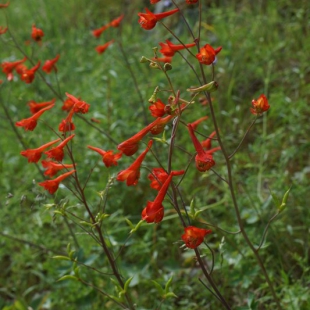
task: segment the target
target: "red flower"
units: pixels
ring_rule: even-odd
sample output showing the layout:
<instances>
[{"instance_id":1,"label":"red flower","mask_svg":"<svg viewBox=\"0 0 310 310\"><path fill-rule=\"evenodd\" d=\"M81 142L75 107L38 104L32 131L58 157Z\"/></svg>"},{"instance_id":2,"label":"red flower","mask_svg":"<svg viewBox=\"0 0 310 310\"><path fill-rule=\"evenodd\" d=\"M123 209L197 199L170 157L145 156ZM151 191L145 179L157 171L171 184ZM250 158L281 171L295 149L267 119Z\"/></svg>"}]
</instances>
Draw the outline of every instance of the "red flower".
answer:
<instances>
[{"instance_id":1,"label":"red flower","mask_svg":"<svg viewBox=\"0 0 310 310\"><path fill-rule=\"evenodd\" d=\"M151 182L150 187L156 190L159 190L168 177L168 173L162 168L153 168L151 173L148 176L148 178Z\"/></svg>"},{"instance_id":2,"label":"red flower","mask_svg":"<svg viewBox=\"0 0 310 310\"><path fill-rule=\"evenodd\" d=\"M42 160L42 166L46 169L47 169L44 174L51 177L58 173L59 170L65 169L74 168L74 165L72 164L60 164L50 161L48 161Z\"/></svg>"},{"instance_id":3,"label":"red flower","mask_svg":"<svg viewBox=\"0 0 310 310\"><path fill-rule=\"evenodd\" d=\"M20 60L13 62L4 62L1 64L2 68L2 71L6 74L8 82L9 80L10 82L13 78L13 70L19 65L27 60L27 58L25 57L21 60Z\"/></svg>"},{"instance_id":4,"label":"red flower","mask_svg":"<svg viewBox=\"0 0 310 310\"><path fill-rule=\"evenodd\" d=\"M152 4L155 4L161 1L162 0L150 0L151 5Z\"/></svg>"},{"instance_id":5,"label":"red flower","mask_svg":"<svg viewBox=\"0 0 310 310\"><path fill-rule=\"evenodd\" d=\"M28 130L33 131L37 125L38 118L46 111L52 109L50 108L54 107L54 104L52 104L42 109L28 118L15 123L16 126L23 127L26 131Z\"/></svg>"},{"instance_id":6,"label":"red flower","mask_svg":"<svg viewBox=\"0 0 310 310\"><path fill-rule=\"evenodd\" d=\"M184 233L181 238L182 238L188 248L194 249L198 247L203 241L203 240L206 235L211 233L212 231L210 230L198 228L194 226L189 226L184 228Z\"/></svg>"},{"instance_id":7,"label":"red flower","mask_svg":"<svg viewBox=\"0 0 310 310\"><path fill-rule=\"evenodd\" d=\"M117 161L118 160L122 157L122 153L113 154L113 151L111 150L105 151L101 149L94 147L90 146L86 146L90 149L99 153L102 157L103 163L104 163L106 167L115 166L118 164Z\"/></svg>"},{"instance_id":8,"label":"red flower","mask_svg":"<svg viewBox=\"0 0 310 310\"><path fill-rule=\"evenodd\" d=\"M34 149L28 149L23 151L22 150L20 154L25 157L28 158L28 163L32 163L31 162L35 163L39 161L44 150L55 143L56 143L61 140L59 139L52 141L45 144L38 148Z\"/></svg>"},{"instance_id":9,"label":"red flower","mask_svg":"<svg viewBox=\"0 0 310 310\"><path fill-rule=\"evenodd\" d=\"M138 182L140 175L140 167L147 153L150 149L152 146L153 141L151 139L148 143L146 148L137 158L128 168L119 172L116 179L119 181L126 181L127 186L136 185Z\"/></svg>"},{"instance_id":10,"label":"red flower","mask_svg":"<svg viewBox=\"0 0 310 310\"><path fill-rule=\"evenodd\" d=\"M197 130L196 129L201 122L208 119L208 116L203 116L205 117L202 117L195 121L191 123L191 125L193 129L193 130Z\"/></svg>"},{"instance_id":11,"label":"red flower","mask_svg":"<svg viewBox=\"0 0 310 310\"><path fill-rule=\"evenodd\" d=\"M75 103L71 98L67 98L63 103L63 105L61 109L65 111L70 111L72 107L73 107Z\"/></svg>"},{"instance_id":12,"label":"red flower","mask_svg":"<svg viewBox=\"0 0 310 310\"><path fill-rule=\"evenodd\" d=\"M147 126L139 132L127 140L118 145L118 147L117 148L127 156L130 156L136 153L139 147L139 143L148 132L155 126L159 123L161 119L159 118L156 119L156 120Z\"/></svg>"},{"instance_id":13,"label":"red flower","mask_svg":"<svg viewBox=\"0 0 310 310\"><path fill-rule=\"evenodd\" d=\"M158 14L153 13L146 8L145 9L146 13L138 13L139 19L138 21L141 27L147 30L149 30L153 29L158 21L179 11L179 9L176 9L169 11L161 13L156 13Z\"/></svg>"},{"instance_id":14,"label":"red flower","mask_svg":"<svg viewBox=\"0 0 310 310\"><path fill-rule=\"evenodd\" d=\"M200 48L200 52L197 55L196 53L196 57L200 63L207 65L211 65L215 60L216 59L216 55L221 51L222 47L219 47L215 49L211 46L211 45L207 44L206 45Z\"/></svg>"},{"instance_id":15,"label":"red flower","mask_svg":"<svg viewBox=\"0 0 310 310\"><path fill-rule=\"evenodd\" d=\"M33 115L34 114L41 110L41 109L51 105L55 103L56 99L52 99L51 101L38 103L32 100L28 102L28 107L29 105L30 111Z\"/></svg>"},{"instance_id":16,"label":"red flower","mask_svg":"<svg viewBox=\"0 0 310 310\"><path fill-rule=\"evenodd\" d=\"M121 22L124 17L124 14L123 14L117 18L113 19L110 23L110 25L113 27L117 27L115 28L119 27L119 26Z\"/></svg>"},{"instance_id":17,"label":"red flower","mask_svg":"<svg viewBox=\"0 0 310 310\"><path fill-rule=\"evenodd\" d=\"M161 58L152 58L153 61L168 63L171 63L172 61L172 57L169 57L165 56Z\"/></svg>"},{"instance_id":18,"label":"red flower","mask_svg":"<svg viewBox=\"0 0 310 310\"><path fill-rule=\"evenodd\" d=\"M58 161L62 161L64 156L64 152L63 150L64 148L67 144L75 135L73 133L72 135L63 140L58 146L53 148L48 151L45 152L45 153L49 159L50 158L54 159Z\"/></svg>"},{"instance_id":19,"label":"red flower","mask_svg":"<svg viewBox=\"0 0 310 310\"><path fill-rule=\"evenodd\" d=\"M59 185L64 179L73 174L76 170L73 170L63 174L52 180L48 180L40 183L38 183L38 185L44 187L46 191L47 190L48 190L50 194L54 194L57 190L59 186Z\"/></svg>"},{"instance_id":20,"label":"red flower","mask_svg":"<svg viewBox=\"0 0 310 310\"><path fill-rule=\"evenodd\" d=\"M53 69L56 73L57 71L56 63L59 59L60 57L59 53L56 57L50 60L46 60L43 66L42 65L42 70L46 72L47 74L51 73L51 72Z\"/></svg>"},{"instance_id":21,"label":"red flower","mask_svg":"<svg viewBox=\"0 0 310 310\"><path fill-rule=\"evenodd\" d=\"M190 123L187 126L193 143L196 150L197 154L195 158L196 166L199 171L204 172L211 169L215 164L215 162L212 155L205 151L195 135L194 131Z\"/></svg>"},{"instance_id":22,"label":"red flower","mask_svg":"<svg viewBox=\"0 0 310 310\"><path fill-rule=\"evenodd\" d=\"M66 93L66 96L73 101L74 105L74 107L73 109L75 113L80 113L84 114L87 113L90 107L90 104L89 104L84 101L83 101L68 93Z\"/></svg>"},{"instance_id":23,"label":"red flower","mask_svg":"<svg viewBox=\"0 0 310 310\"><path fill-rule=\"evenodd\" d=\"M186 3L189 4L194 4L198 2L198 0L186 0Z\"/></svg>"},{"instance_id":24,"label":"red flower","mask_svg":"<svg viewBox=\"0 0 310 310\"><path fill-rule=\"evenodd\" d=\"M37 28L33 23L32 27L32 31L31 36L33 40L37 42L41 42L43 35L44 37L44 33L41 29Z\"/></svg>"},{"instance_id":25,"label":"red flower","mask_svg":"<svg viewBox=\"0 0 310 310\"><path fill-rule=\"evenodd\" d=\"M22 72L20 76L23 81L28 84L32 83L35 77L35 72L39 69L40 65L40 60L35 66L30 69L24 70Z\"/></svg>"},{"instance_id":26,"label":"red flower","mask_svg":"<svg viewBox=\"0 0 310 310\"><path fill-rule=\"evenodd\" d=\"M7 8L9 6L10 2L5 3L7 4L0 4L0 9L3 8Z\"/></svg>"},{"instance_id":27,"label":"red flower","mask_svg":"<svg viewBox=\"0 0 310 310\"><path fill-rule=\"evenodd\" d=\"M159 191L154 201L149 201L147 202L147 206L143 209L142 214L142 219L146 221L148 223L158 223L163 219L164 213L164 208L162 204L163 201L173 176L184 174L184 173L183 169L182 171L174 171L169 174Z\"/></svg>"},{"instance_id":28,"label":"red flower","mask_svg":"<svg viewBox=\"0 0 310 310\"><path fill-rule=\"evenodd\" d=\"M102 45L100 45L95 48L98 53L98 54L102 54L114 41L115 40L111 40L106 43Z\"/></svg>"},{"instance_id":29,"label":"red flower","mask_svg":"<svg viewBox=\"0 0 310 310\"><path fill-rule=\"evenodd\" d=\"M72 108L66 118L62 120L60 124L59 125L58 130L62 132L74 131L75 130L75 126L73 122L72 121L72 117L74 113L74 108Z\"/></svg>"},{"instance_id":30,"label":"red flower","mask_svg":"<svg viewBox=\"0 0 310 310\"><path fill-rule=\"evenodd\" d=\"M92 33L94 37L99 38L104 31L110 27L110 24L106 24L108 25L105 25L99 28L92 31Z\"/></svg>"},{"instance_id":31,"label":"red flower","mask_svg":"<svg viewBox=\"0 0 310 310\"><path fill-rule=\"evenodd\" d=\"M212 139L216 134L216 133L214 130L209 137L205 140L202 142L201 143L202 147L207 150L210 150L211 148Z\"/></svg>"},{"instance_id":32,"label":"red flower","mask_svg":"<svg viewBox=\"0 0 310 310\"><path fill-rule=\"evenodd\" d=\"M250 110L252 114L260 116L261 115L265 112L269 110L270 106L266 97L264 94L261 94L257 100L253 99L252 102L252 106L253 106Z\"/></svg>"},{"instance_id":33,"label":"red flower","mask_svg":"<svg viewBox=\"0 0 310 310\"><path fill-rule=\"evenodd\" d=\"M178 45L174 45L171 41L167 40L166 41L167 44L161 42L161 43L158 44L161 46L161 49L158 51L165 56L169 57L173 57L174 55L177 51L196 46L196 43L187 44L183 45L182 44Z\"/></svg>"},{"instance_id":34,"label":"red flower","mask_svg":"<svg viewBox=\"0 0 310 310\"><path fill-rule=\"evenodd\" d=\"M7 32L8 28L9 27L3 28L5 27L0 26L0 35L5 34Z\"/></svg>"},{"instance_id":35,"label":"red flower","mask_svg":"<svg viewBox=\"0 0 310 310\"><path fill-rule=\"evenodd\" d=\"M161 117L166 114L165 109L165 104L159 99L157 99L157 101L151 105L149 107L150 112L151 110L151 115L154 117Z\"/></svg>"},{"instance_id":36,"label":"red flower","mask_svg":"<svg viewBox=\"0 0 310 310\"><path fill-rule=\"evenodd\" d=\"M165 127L174 117L173 115L169 115L163 118L160 118L160 121L154 126L150 129L150 131L153 135L157 135L163 132Z\"/></svg>"}]
</instances>

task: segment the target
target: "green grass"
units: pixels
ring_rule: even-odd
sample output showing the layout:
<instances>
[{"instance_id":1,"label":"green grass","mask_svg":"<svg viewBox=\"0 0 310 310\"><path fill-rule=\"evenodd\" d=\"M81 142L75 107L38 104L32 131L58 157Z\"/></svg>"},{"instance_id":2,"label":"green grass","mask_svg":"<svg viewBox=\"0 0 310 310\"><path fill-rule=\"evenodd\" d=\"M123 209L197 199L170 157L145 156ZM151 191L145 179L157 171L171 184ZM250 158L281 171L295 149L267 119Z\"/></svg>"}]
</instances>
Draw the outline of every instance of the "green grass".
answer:
<instances>
[{"instance_id":1,"label":"green grass","mask_svg":"<svg viewBox=\"0 0 310 310\"><path fill-rule=\"evenodd\" d=\"M307 199L309 184L309 148L308 127L310 90L309 85L309 4L305 1L292 2L283 1L218 1L204 7L202 42L223 47L216 65L216 78L220 86L218 92L212 94L221 132L229 152L234 150L250 124L252 117L249 112L251 101L262 93L267 95L271 107L267 114L260 118L247 137L240 151L233 159L233 170L242 216L251 239L258 246L269 218L277 211L270 195L270 190L280 197L292 186L286 209L271 226L268 232L266 242L260 252L285 310L309 309L309 225L310 217ZM94 117L102 121L97 126L120 143L144 127L142 104L148 109L147 101L156 87L169 88L164 75L139 62L140 56L153 57L152 48L171 36L158 24L154 30L147 33L138 26L136 13L143 10L145 4L135 1L125 8L121 1L35 1L12 1L7 12L10 30L23 49L36 61L50 59L59 53L58 78L61 97L67 92L80 97L92 105L87 119ZM69 241L76 250L79 260L104 272L108 272L105 258L97 244L70 221L68 226L61 216L53 216L53 209L47 210L45 204L67 200L69 209L87 219L81 207L65 188L58 191L54 199L35 183L43 180L37 169L19 154L23 147L17 137L4 110L0 107L1 124L0 199L0 309L115 309L115 305L91 288L74 281L55 282L63 275L72 273L72 262L53 260L53 255L64 254ZM197 280L202 274L192 258L194 253L179 248L182 228L168 200L165 204L167 218L159 225L144 225L129 239L118 261L126 280L134 275L130 289L139 309L157 309L162 301L151 279L155 280L163 286L173 274L172 290L179 297L168 299L162 304L161 309L219 309L220 305ZM246 247L240 235L230 235L214 228L207 240L215 255L214 277L224 295L235 309L274 309L266 286L252 254ZM227 231L237 231L238 227L227 186L211 173L199 174L192 164L180 188L187 207L194 198L196 209L205 208L198 220L220 226ZM140 182L134 189L115 181L109 190L104 212L108 213L106 233L116 252L120 250L130 231L125 218L137 223L147 200L154 200L156 193L150 189L147 178L148 170L142 168ZM109 179L132 162L131 158L123 158L119 165L108 170L86 146L91 145L106 149L115 149L116 144L78 118L75 122L77 127L74 147L81 180L85 183L90 168L96 166L88 184L86 193L93 210L97 210L100 201L98 193L104 190ZM26 104L29 100L46 101L56 97L37 75L33 84L27 85L18 80L0 85L0 99L14 122L30 116ZM95 46L112 39L120 39L118 29L108 29L98 41L92 37L91 31L118 16L125 11L121 38L125 53L133 71L143 98L142 103L117 43L100 56L94 51ZM198 85L195 76L180 56L176 54L169 76L183 98L189 99L186 88ZM35 148L56 137L41 121L34 132L17 131L28 148ZM86 281L112 294L116 294L109 277L102 276L90 269L81 268L81 274ZM1 37L0 61L12 61L23 57L6 34ZM30 37L32 23L45 31L42 46L24 44ZM210 111L196 103L183 116L184 122L192 122ZM181 21L172 18L166 21L186 43L193 41ZM194 151L186 128L181 126L175 143L190 152ZM188 156L176 148L173 169L182 169L188 160ZM215 156L216 170L221 176L227 176L223 156L219 152ZM191 26L197 32L198 22L194 5L185 11ZM164 164L167 160L167 146L155 143L155 153ZM53 118L43 117L55 129L65 114L58 109ZM199 131L208 136L214 130L210 119L199 126ZM49 83L58 89L55 75L45 76ZM144 164L156 168L157 163L148 155ZM204 246L200 246L210 264L210 251ZM5 25L4 13L0 11L0 25ZM69 226L73 229L78 245L74 242ZM207 67L205 71L208 80L212 77ZM183 53L190 62L195 59L190 55ZM170 138L171 124L166 134ZM160 95L164 102L167 93ZM61 102L58 98L56 104L60 108Z\"/></svg>"}]
</instances>

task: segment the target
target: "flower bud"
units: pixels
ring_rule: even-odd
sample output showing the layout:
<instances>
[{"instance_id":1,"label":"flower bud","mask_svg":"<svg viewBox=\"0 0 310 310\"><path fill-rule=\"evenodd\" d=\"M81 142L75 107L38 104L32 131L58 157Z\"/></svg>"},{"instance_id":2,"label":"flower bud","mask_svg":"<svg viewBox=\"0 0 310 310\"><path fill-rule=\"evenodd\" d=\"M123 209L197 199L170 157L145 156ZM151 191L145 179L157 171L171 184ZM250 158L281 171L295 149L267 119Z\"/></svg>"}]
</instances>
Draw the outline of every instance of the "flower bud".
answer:
<instances>
[{"instance_id":1,"label":"flower bud","mask_svg":"<svg viewBox=\"0 0 310 310\"><path fill-rule=\"evenodd\" d=\"M149 58L148 60L145 56L142 56L140 60L140 63L144 63L149 62Z\"/></svg>"},{"instance_id":2,"label":"flower bud","mask_svg":"<svg viewBox=\"0 0 310 310\"><path fill-rule=\"evenodd\" d=\"M151 61L149 66L153 69L159 69L160 68L157 63L153 62L152 63Z\"/></svg>"},{"instance_id":3,"label":"flower bud","mask_svg":"<svg viewBox=\"0 0 310 310\"><path fill-rule=\"evenodd\" d=\"M167 71L172 70L172 65L169 63L165 63L164 66L164 70Z\"/></svg>"},{"instance_id":4,"label":"flower bud","mask_svg":"<svg viewBox=\"0 0 310 310\"><path fill-rule=\"evenodd\" d=\"M210 93L216 91L218 88L218 83L215 81L213 81L209 83L196 88L190 88L186 90L193 93L197 93L205 91Z\"/></svg>"}]
</instances>

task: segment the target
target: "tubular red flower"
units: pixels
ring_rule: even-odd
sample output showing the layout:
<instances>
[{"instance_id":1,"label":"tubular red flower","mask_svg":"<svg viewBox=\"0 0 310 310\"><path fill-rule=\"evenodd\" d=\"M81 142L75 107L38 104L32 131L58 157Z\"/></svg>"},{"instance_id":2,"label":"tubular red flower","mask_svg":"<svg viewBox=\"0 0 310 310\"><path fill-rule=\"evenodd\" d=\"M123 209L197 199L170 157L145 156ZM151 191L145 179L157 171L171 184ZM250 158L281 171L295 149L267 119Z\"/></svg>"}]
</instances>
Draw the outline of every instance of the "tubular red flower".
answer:
<instances>
[{"instance_id":1,"label":"tubular red flower","mask_svg":"<svg viewBox=\"0 0 310 310\"><path fill-rule=\"evenodd\" d=\"M123 14L118 17L114 19L109 23L111 26L116 28L119 27L119 26L121 22L124 17L124 14Z\"/></svg>"},{"instance_id":2,"label":"tubular red flower","mask_svg":"<svg viewBox=\"0 0 310 310\"><path fill-rule=\"evenodd\" d=\"M35 72L39 69L40 65L40 60L35 66L30 69L26 70L23 70L20 76L21 80L28 84L32 83L35 77Z\"/></svg>"},{"instance_id":3,"label":"tubular red flower","mask_svg":"<svg viewBox=\"0 0 310 310\"><path fill-rule=\"evenodd\" d=\"M207 139L202 142L201 143L202 147L206 150L210 150L211 149L212 137L213 139L215 135L216 137L216 131L213 131L209 136Z\"/></svg>"},{"instance_id":4,"label":"tubular red flower","mask_svg":"<svg viewBox=\"0 0 310 310\"><path fill-rule=\"evenodd\" d=\"M92 31L92 33L95 38L99 38L104 31L110 27L110 24L106 24L108 25L105 25L99 28Z\"/></svg>"},{"instance_id":5,"label":"tubular red flower","mask_svg":"<svg viewBox=\"0 0 310 310\"><path fill-rule=\"evenodd\" d=\"M160 118L160 121L154 126L150 129L151 134L156 135L157 135L163 132L165 127L174 117L173 115L169 115L163 118Z\"/></svg>"},{"instance_id":6,"label":"tubular red flower","mask_svg":"<svg viewBox=\"0 0 310 310\"><path fill-rule=\"evenodd\" d=\"M72 117L74 113L74 108L72 108L66 118L62 120L60 124L59 125L58 130L62 132L74 131L75 130L75 126L73 122L72 121Z\"/></svg>"},{"instance_id":7,"label":"tubular red flower","mask_svg":"<svg viewBox=\"0 0 310 310\"><path fill-rule=\"evenodd\" d=\"M198 2L198 0L186 0L186 3L189 4L194 4Z\"/></svg>"},{"instance_id":8,"label":"tubular red flower","mask_svg":"<svg viewBox=\"0 0 310 310\"><path fill-rule=\"evenodd\" d=\"M59 171L65 169L74 168L74 165L72 164L60 164L50 161L48 161L42 160L41 163L44 168L47 169L44 174L51 177L58 173Z\"/></svg>"},{"instance_id":9,"label":"tubular red flower","mask_svg":"<svg viewBox=\"0 0 310 310\"><path fill-rule=\"evenodd\" d=\"M43 35L44 37L44 33L41 29L37 28L33 23L32 27L32 31L31 36L33 40L37 42L41 42Z\"/></svg>"},{"instance_id":10,"label":"tubular red flower","mask_svg":"<svg viewBox=\"0 0 310 310\"><path fill-rule=\"evenodd\" d=\"M216 59L216 55L221 51L222 47L219 47L215 49L211 46L211 45L207 44L206 45L200 48L200 52L197 55L196 53L196 57L200 63L207 65L211 65L215 60Z\"/></svg>"},{"instance_id":11,"label":"tubular red flower","mask_svg":"<svg viewBox=\"0 0 310 310\"><path fill-rule=\"evenodd\" d=\"M166 114L165 109L165 104L159 99L157 99L157 101L151 105L149 107L150 112L151 110L151 115L154 117L161 117Z\"/></svg>"},{"instance_id":12,"label":"tubular red flower","mask_svg":"<svg viewBox=\"0 0 310 310\"><path fill-rule=\"evenodd\" d=\"M152 4L155 4L161 1L162 0L150 0L151 5Z\"/></svg>"},{"instance_id":13,"label":"tubular red flower","mask_svg":"<svg viewBox=\"0 0 310 310\"><path fill-rule=\"evenodd\" d=\"M50 158L54 159L58 161L62 161L64 156L64 148L67 144L75 135L73 134L71 135L65 139L57 146L53 148L48 151L44 152L47 156L49 158Z\"/></svg>"},{"instance_id":14,"label":"tubular red flower","mask_svg":"<svg viewBox=\"0 0 310 310\"><path fill-rule=\"evenodd\" d=\"M150 187L158 191L161 187L168 177L168 173L162 168L153 168L151 173L148 176L148 178L151 182Z\"/></svg>"},{"instance_id":15,"label":"tubular red flower","mask_svg":"<svg viewBox=\"0 0 310 310\"><path fill-rule=\"evenodd\" d=\"M5 28L1 26L0 27L0 35L5 34L7 32L8 28L9 27L5 27Z\"/></svg>"},{"instance_id":16,"label":"tubular red flower","mask_svg":"<svg viewBox=\"0 0 310 310\"><path fill-rule=\"evenodd\" d=\"M34 114L41 110L42 109L55 103L56 99L52 99L51 101L38 103L34 101L33 100L29 101L27 105L29 106L30 110L31 113Z\"/></svg>"},{"instance_id":17,"label":"tubular red flower","mask_svg":"<svg viewBox=\"0 0 310 310\"><path fill-rule=\"evenodd\" d=\"M193 129L193 130L197 130L196 129L201 122L208 119L208 116L203 116L205 117L202 117L195 121L191 123L191 125Z\"/></svg>"},{"instance_id":18,"label":"tubular red flower","mask_svg":"<svg viewBox=\"0 0 310 310\"><path fill-rule=\"evenodd\" d=\"M182 238L188 248L194 249L198 247L203 241L203 240L206 235L211 233L212 231L210 230L198 228L194 226L189 226L184 228L184 233L181 238Z\"/></svg>"},{"instance_id":19,"label":"tubular red flower","mask_svg":"<svg viewBox=\"0 0 310 310\"><path fill-rule=\"evenodd\" d=\"M61 109L65 111L70 111L72 107L73 107L75 103L71 98L67 98L63 103L63 105Z\"/></svg>"},{"instance_id":20,"label":"tubular red flower","mask_svg":"<svg viewBox=\"0 0 310 310\"><path fill-rule=\"evenodd\" d=\"M50 60L46 60L43 66L42 65L42 70L46 72L48 74L50 74L53 69L56 73L57 71L56 63L59 59L60 57L59 53L56 57Z\"/></svg>"},{"instance_id":21,"label":"tubular red flower","mask_svg":"<svg viewBox=\"0 0 310 310\"><path fill-rule=\"evenodd\" d=\"M23 128L27 131L28 130L33 131L37 125L38 118L46 111L49 110L54 107L54 104L52 104L42 109L28 118L15 123L16 126L21 127L25 127Z\"/></svg>"},{"instance_id":22,"label":"tubular red flower","mask_svg":"<svg viewBox=\"0 0 310 310\"><path fill-rule=\"evenodd\" d=\"M57 190L59 186L59 185L64 179L73 174L76 170L73 170L63 174L52 180L48 180L37 184L45 188L45 190L49 191L50 194L54 194Z\"/></svg>"},{"instance_id":23,"label":"tubular red flower","mask_svg":"<svg viewBox=\"0 0 310 310\"><path fill-rule=\"evenodd\" d=\"M73 107L74 113L80 113L84 114L87 113L90 107L90 104L89 104L84 101L83 101L68 93L66 93L66 96L73 101L74 105L74 109Z\"/></svg>"},{"instance_id":24,"label":"tubular red flower","mask_svg":"<svg viewBox=\"0 0 310 310\"><path fill-rule=\"evenodd\" d=\"M6 74L8 82L9 80L10 82L13 78L13 70L19 65L27 60L27 58L25 57L21 60L20 60L13 62L4 62L1 64L2 68L2 71Z\"/></svg>"},{"instance_id":25,"label":"tubular red flower","mask_svg":"<svg viewBox=\"0 0 310 310\"><path fill-rule=\"evenodd\" d=\"M156 119L156 120L147 126L139 132L130 138L120 144L119 144L117 148L127 156L130 156L136 153L139 147L139 143L148 132L155 126L159 123L161 119L159 118Z\"/></svg>"},{"instance_id":26,"label":"tubular red flower","mask_svg":"<svg viewBox=\"0 0 310 310\"><path fill-rule=\"evenodd\" d=\"M90 146L86 146L90 149L97 152L98 153L102 156L103 163L104 163L106 167L115 166L117 166L117 160L118 160L122 157L122 153L120 152L114 155L112 150L105 151L99 148L94 147Z\"/></svg>"},{"instance_id":27,"label":"tubular red flower","mask_svg":"<svg viewBox=\"0 0 310 310\"><path fill-rule=\"evenodd\" d=\"M138 13L139 19L138 21L141 27L147 30L149 30L153 29L158 21L179 11L179 9L176 9L169 11L161 13L156 13L158 14L153 13L146 8L145 9L146 13Z\"/></svg>"},{"instance_id":28,"label":"tubular red flower","mask_svg":"<svg viewBox=\"0 0 310 310\"><path fill-rule=\"evenodd\" d=\"M157 58L152 58L153 61L168 63L171 63L172 61L172 57L163 56L165 57Z\"/></svg>"},{"instance_id":29,"label":"tubular red flower","mask_svg":"<svg viewBox=\"0 0 310 310\"><path fill-rule=\"evenodd\" d=\"M149 201L147 202L147 206L143 209L142 214L142 219L146 221L148 223L158 223L163 219L164 213L164 208L162 204L162 203L167 192L169 186L171 182L173 176L180 175L184 174L184 170L180 170L182 171L173 171L170 173L161 187L154 201Z\"/></svg>"},{"instance_id":30,"label":"tubular red flower","mask_svg":"<svg viewBox=\"0 0 310 310\"><path fill-rule=\"evenodd\" d=\"M140 167L147 153L150 149L152 146L153 142L154 141L150 140L147 145L147 147L137 158L128 168L119 172L116 179L119 181L126 181L127 186L136 185L138 182L140 175Z\"/></svg>"},{"instance_id":31,"label":"tubular red flower","mask_svg":"<svg viewBox=\"0 0 310 310\"><path fill-rule=\"evenodd\" d=\"M51 146L52 145L60 141L62 139L59 139L52 141L45 144L38 148L34 149L28 149L23 151L22 150L20 154L28 159L28 163L35 163L39 161L44 150Z\"/></svg>"},{"instance_id":32,"label":"tubular red flower","mask_svg":"<svg viewBox=\"0 0 310 310\"><path fill-rule=\"evenodd\" d=\"M9 6L10 2L5 3L7 4L0 4L0 9L3 8L7 8Z\"/></svg>"},{"instance_id":33,"label":"tubular red flower","mask_svg":"<svg viewBox=\"0 0 310 310\"><path fill-rule=\"evenodd\" d=\"M261 94L257 100L253 99L252 102L252 107L250 110L252 114L260 116L261 115L265 112L269 110L270 106L266 97L264 94Z\"/></svg>"},{"instance_id":34,"label":"tubular red flower","mask_svg":"<svg viewBox=\"0 0 310 310\"><path fill-rule=\"evenodd\" d=\"M100 45L95 48L98 53L98 54L102 54L114 41L115 40L111 40L106 43L102 45Z\"/></svg>"},{"instance_id":35,"label":"tubular red flower","mask_svg":"<svg viewBox=\"0 0 310 310\"><path fill-rule=\"evenodd\" d=\"M194 131L190 123L187 126L193 143L196 150L197 154L195 158L196 166L199 171L204 172L211 169L215 164L215 162L212 155L205 151L195 135Z\"/></svg>"},{"instance_id":36,"label":"tubular red flower","mask_svg":"<svg viewBox=\"0 0 310 310\"><path fill-rule=\"evenodd\" d=\"M177 51L196 46L196 43L192 43L183 45L182 44L178 45L173 44L171 41L167 40L166 39L166 44L161 42L159 44L161 47L162 48L158 51L165 56L169 57L173 57L174 55Z\"/></svg>"}]
</instances>

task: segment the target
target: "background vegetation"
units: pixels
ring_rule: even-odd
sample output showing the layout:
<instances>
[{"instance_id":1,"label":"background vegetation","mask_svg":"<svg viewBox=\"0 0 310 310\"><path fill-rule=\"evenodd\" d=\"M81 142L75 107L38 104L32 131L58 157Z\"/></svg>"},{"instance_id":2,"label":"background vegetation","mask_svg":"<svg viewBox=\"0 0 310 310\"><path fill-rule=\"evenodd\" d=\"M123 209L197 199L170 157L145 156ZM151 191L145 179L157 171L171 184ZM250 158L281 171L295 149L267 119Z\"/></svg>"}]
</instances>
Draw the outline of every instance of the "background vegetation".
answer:
<instances>
[{"instance_id":1,"label":"background vegetation","mask_svg":"<svg viewBox=\"0 0 310 310\"><path fill-rule=\"evenodd\" d=\"M213 96L224 141L232 152L251 122L249 110L251 100L265 92L272 109L257 122L234 161L234 173L243 217L253 241L259 244L266 222L276 211L269 190L281 197L288 188L293 186L287 207L270 229L261 253L286 310L309 309L309 233L310 219L308 197L310 166L309 157L310 77L309 54L309 1L219 1L203 1L204 7L202 42L223 47L216 66L216 79L220 85L219 91ZM157 84L165 88L166 82L164 76L139 63L140 56L153 57L152 47L169 38L169 34L158 25L154 31L145 32L138 26L136 13L151 5L147 1L75 1L13 0L6 11L10 30L23 49L35 59L50 59L59 53L58 72L59 86L54 75L47 76L48 81L62 93L70 92L91 104L90 116L101 120L99 127L119 143L142 128L145 123L142 106L148 107L147 101ZM19 153L23 148L11 125L9 115L14 122L29 116L26 105L29 100L46 101L56 97L47 86L37 77L33 84L27 85L21 82L3 83L0 87L1 110L0 209L0 309L6 309L114 309L112 305L93 289L74 281L55 282L58 278L72 271L72 262L55 261L52 256L65 253L69 241L76 250L80 261L104 271L105 259L98 247L72 223L54 215L45 205L54 201L36 184L43 179L34 165L29 165ZM129 277L135 275L131 287L139 309L155 309L162 302L150 278L164 284L173 275L172 289L178 298L165 300L160 309L218 309L219 305L199 283L200 270L196 268L192 252L181 250L179 241L182 230L173 211L168 211L165 220L159 225L144 225L127 243L121 255L120 268ZM254 259L238 235L229 235L215 229L207 242L216 254L215 276L223 294L236 309L270 309L259 269L253 266ZM238 230L227 187L212 174L201 174L192 169L181 187L188 206L194 198L196 208L204 209L201 219L230 231ZM154 197L146 177L149 170L142 169L142 176L138 185L133 189L121 183L110 184L106 209L110 240L116 250L121 248L130 230L125 217L137 224L146 201ZM98 192L103 191L109 179L131 162L127 157L116 168L106 169L94 153L85 149L88 144L107 149L115 148L115 143L105 136L81 121L77 125L78 141L76 145L78 166L85 166L82 178L86 179L88 170L98 163L88 185L87 197L94 207L98 204ZM181 57L176 55L170 76L177 89L183 90L196 84L195 78ZM25 133L17 128L18 133L26 144L33 148L53 139L52 133L46 129ZM117 28L106 32L96 41L90 31L101 26L125 12L121 35ZM0 54L1 61L13 61L24 56L2 35ZM93 285L113 291L109 280L88 269L82 269L82 273ZM31 27L34 23L45 32L42 47L24 43L30 39ZM189 42L189 35L181 20L175 17L166 21L184 41ZM197 31L197 6L188 6L184 12L192 28ZM186 121L191 122L202 116L205 110L198 105L185 115ZM70 198L70 193L63 189L57 193L55 200L69 199L68 205L78 211L79 205ZM102 55L96 54L94 47L114 38L117 42ZM176 143L193 153L193 149L185 129ZM225 171L221 154L215 155L217 173L224 175ZM181 169L188 160L180 151L174 169ZM213 131L211 122L206 121L199 129L207 135ZM125 62L128 61L139 86L140 96ZM162 161L167 157L164 146L155 149ZM57 126L63 114L59 108L58 119L48 121L51 126ZM6 25L5 14L0 11L0 25ZM157 165L149 161L148 166Z\"/></svg>"}]
</instances>

